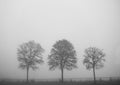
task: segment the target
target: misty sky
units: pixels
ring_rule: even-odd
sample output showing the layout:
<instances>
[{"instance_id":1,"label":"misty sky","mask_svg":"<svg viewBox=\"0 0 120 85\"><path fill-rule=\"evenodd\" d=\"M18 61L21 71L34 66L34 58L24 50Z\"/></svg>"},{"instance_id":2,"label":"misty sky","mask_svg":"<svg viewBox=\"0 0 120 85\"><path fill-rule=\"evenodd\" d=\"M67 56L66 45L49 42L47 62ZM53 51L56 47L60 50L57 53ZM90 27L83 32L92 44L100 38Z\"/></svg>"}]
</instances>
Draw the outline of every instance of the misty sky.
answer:
<instances>
[{"instance_id":1,"label":"misty sky","mask_svg":"<svg viewBox=\"0 0 120 85\"><path fill-rule=\"evenodd\" d=\"M71 71L66 71L65 69L64 76L66 78L74 78L89 77L93 77L92 70L91 71L87 70L86 69L82 62L83 60L84 50L90 46L94 46L104 50L103 51L106 53L106 61L104 64L104 68L100 69L96 71L96 76L99 77L120 77L120 1L118 0L0 0L0 79L4 78L21 79L26 79L26 70L22 70L18 68L19 64L17 60L17 49L19 45L30 40L36 40L34 41L41 44L41 45L45 50L44 55L43 53L43 58L45 62L43 65L40 65L38 70L34 71L33 72L30 68L30 78L36 79L55 78L59 78L61 77L60 70L56 69L55 71L49 71L47 63L48 62L47 58L49 54L53 44L58 40L62 39L66 39L71 42L74 46L77 52L78 64L77 62L78 69L75 69Z\"/></svg>"}]
</instances>

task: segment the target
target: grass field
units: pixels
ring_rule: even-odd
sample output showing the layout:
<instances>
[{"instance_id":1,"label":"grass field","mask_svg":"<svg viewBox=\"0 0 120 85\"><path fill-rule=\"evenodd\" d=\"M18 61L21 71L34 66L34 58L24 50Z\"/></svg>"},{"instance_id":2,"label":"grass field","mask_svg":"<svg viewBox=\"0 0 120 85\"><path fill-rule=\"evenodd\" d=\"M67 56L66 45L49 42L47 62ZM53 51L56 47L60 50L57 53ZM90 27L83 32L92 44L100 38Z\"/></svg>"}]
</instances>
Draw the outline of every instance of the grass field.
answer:
<instances>
[{"instance_id":1,"label":"grass field","mask_svg":"<svg viewBox=\"0 0 120 85\"><path fill-rule=\"evenodd\" d=\"M39 82L31 81L29 83L18 81L14 82L8 81L2 81L1 80L0 85L94 85L93 81L77 81L79 82L71 81L67 82L69 81L67 81L63 83L56 81L52 81L50 82L51 81L46 82L48 81L41 82L43 81ZM120 85L120 80L112 80L106 81L100 80L102 81L97 81L96 85Z\"/></svg>"}]
</instances>

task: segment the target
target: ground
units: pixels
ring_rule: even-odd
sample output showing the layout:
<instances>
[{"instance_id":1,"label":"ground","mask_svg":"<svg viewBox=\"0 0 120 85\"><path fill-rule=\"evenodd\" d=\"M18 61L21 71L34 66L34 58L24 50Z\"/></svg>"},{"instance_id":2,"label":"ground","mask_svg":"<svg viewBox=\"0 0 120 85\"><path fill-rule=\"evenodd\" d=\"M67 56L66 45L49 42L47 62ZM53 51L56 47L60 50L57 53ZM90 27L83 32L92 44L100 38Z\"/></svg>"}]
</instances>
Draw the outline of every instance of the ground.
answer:
<instances>
[{"instance_id":1,"label":"ground","mask_svg":"<svg viewBox=\"0 0 120 85\"><path fill-rule=\"evenodd\" d=\"M6 81L2 81L1 80L0 85L94 85L94 84L93 81L81 81L77 82L73 81L65 82L61 83L63 82L59 82L55 81L53 82L47 81L49 82L45 81L47 82L43 81L45 82L40 82L30 81L29 83L25 82L19 82L21 81L14 82ZM107 81L97 81L97 83L95 85L120 85L120 80L111 80Z\"/></svg>"}]
</instances>

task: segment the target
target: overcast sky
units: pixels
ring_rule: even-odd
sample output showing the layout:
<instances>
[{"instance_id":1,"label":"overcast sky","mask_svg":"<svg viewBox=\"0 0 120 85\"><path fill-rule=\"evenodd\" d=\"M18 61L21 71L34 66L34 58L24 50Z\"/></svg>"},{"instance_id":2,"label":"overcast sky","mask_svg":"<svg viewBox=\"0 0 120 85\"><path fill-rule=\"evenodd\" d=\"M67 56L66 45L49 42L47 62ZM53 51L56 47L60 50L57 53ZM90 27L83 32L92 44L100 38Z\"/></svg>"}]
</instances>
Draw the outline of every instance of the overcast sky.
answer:
<instances>
[{"instance_id":1,"label":"overcast sky","mask_svg":"<svg viewBox=\"0 0 120 85\"><path fill-rule=\"evenodd\" d=\"M26 70L22 70L18 68L19 63L17 60L17 49L19 45L30 40L35 40L35 42L40 43L43 48L45 49L45 53L43 54L43 58L45 62L43 65L40 65L39 69L35 71L30 70L30 78L38 79L51 78L60 78L61 74L60 75L60 70L50 71L49 71L47 63L47 58L53 44L58 40L62 39L66 39L72 43L75 48L77 52L78 64L77 62L78 69L75 69L71 71L66 71L65 69L64 77L67 78L93 77L92 70L91 71L87 70L86 69L82 62L83 60L84 50L90 46L94 46L104 50L103 51L106 53L106 61L104 64L104 68L100 69L96 71L96 76L99 77L116 77L120 76L120 1L118 0L0 0L0 79L4 78L21 79L26 79Z\"/></svg>"}]
</instances>

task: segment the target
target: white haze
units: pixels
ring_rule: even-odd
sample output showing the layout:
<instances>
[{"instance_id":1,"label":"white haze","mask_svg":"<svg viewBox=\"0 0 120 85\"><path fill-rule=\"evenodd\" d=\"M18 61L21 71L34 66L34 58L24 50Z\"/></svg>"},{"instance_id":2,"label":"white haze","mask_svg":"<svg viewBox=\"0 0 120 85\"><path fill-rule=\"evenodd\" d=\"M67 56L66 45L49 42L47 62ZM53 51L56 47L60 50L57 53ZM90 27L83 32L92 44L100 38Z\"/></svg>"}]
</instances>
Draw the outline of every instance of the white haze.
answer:
<instances>
[{"instance_id":1,"label":"white haze","mask_svg":"<svg viewBox=\"0 0 120 85\"><path fill-rule=\"evenodd\" d=\"M93 77L92 71L88 71L85 67L82 62L85 48L89 47L90 46L94 46L104 50L103 51L106 53L106 61L104 64L104 68L97 70L96 71L96 76L99 77L120 77L120 1L118 0L0 0L0 79L6 78L13 79L26 79L26 70L22 70L18 68L19 63L17 60L17 49L19 45L30 40L35 40L35 42L37 42L41 44L41 46L45 49L45 53L43 54L44 60L45 61L43 65L40 65L38 70L34 71L33 72L30 68L30 76L29 74L30 79L41 79L56 78L60 78L61 74L60 75L60 70L56 69L55 71L49 71L47 63L48 62L47 58L49 54L53 44L58 40L62 39L66 39L70 41L74 46L77 52L78 64L77 62L78 69L75 69L71 71L66 71L65 69L64 76L66 78L82 78Z\"/></svg>"}]
</instances>

